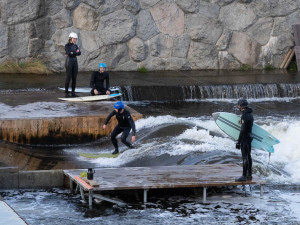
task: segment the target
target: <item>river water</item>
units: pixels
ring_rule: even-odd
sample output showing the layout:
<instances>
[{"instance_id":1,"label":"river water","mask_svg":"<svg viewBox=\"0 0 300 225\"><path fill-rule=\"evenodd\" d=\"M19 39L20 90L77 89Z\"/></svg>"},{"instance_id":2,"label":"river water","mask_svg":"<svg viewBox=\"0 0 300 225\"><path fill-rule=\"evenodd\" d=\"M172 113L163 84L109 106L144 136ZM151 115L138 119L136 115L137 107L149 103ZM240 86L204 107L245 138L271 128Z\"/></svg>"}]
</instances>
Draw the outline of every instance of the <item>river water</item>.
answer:
<instances>
[{"instance_id":1,"label":"river water","mask_svg":"<svg viewBox=\"0 0 300 225\"><path fill-rule=\"evenodd\" d=\"M232 73L219 74L211 72L204 73L149 74L112 74L112 85L119 86L124 92L124 100L126 104L143 114L144 118L137 121L137 141L133 150L128 150L115 159L95 159L89 160L78 155L79 152L100 153L114 150L109 139L105 138L89 143L81 143L70 145L22 146L0 143L0 155L13 154L16 159L6 163L19 166L22 170L43 169L61 169L97 167L120 167L120 177L124 166L155 166L233 163L241 165L241 153L235 149L235 142L225 135L216 125L211 116L213 112L221 111L239 113L236 109L236 99L246 95L254 112L255 122L271 133L280 140L280 144L274 146L275 152L270 156L264 151L252 150L253 164L253 172L267 181L263 198L259 194L259 186L245 187L232 187L208 189L207 203L202 203L202 194L189 189L149 191L147 205L141 204L142 198L129 193L114 193L117 197L129 203L128 207L123 208L107 203L97 204L92 210L82 203L79 196L71 195L68 190L59 189L39 190L11 190L0 192L5 200L30 224L167 224L300 224L300 140L299 136L300 128L300 81L297 74L284 74L277 72L267 74L255 73L245 75ZM34 75L20 78L20 75L2 76L0 87L1 102L0 114L2 118L6 118L13 113L14 117L33 113L37 116L47 113L58 107L64 108L66 103L61 103L56 100L62 93L57 89L64 75L51 75L42 79ZM89 74L81 73L78 79L78 86L86 87ZM27 160L17 160L17 156ZM126 150L121 144L121 151Z\"/></svg>"}]
</instances>

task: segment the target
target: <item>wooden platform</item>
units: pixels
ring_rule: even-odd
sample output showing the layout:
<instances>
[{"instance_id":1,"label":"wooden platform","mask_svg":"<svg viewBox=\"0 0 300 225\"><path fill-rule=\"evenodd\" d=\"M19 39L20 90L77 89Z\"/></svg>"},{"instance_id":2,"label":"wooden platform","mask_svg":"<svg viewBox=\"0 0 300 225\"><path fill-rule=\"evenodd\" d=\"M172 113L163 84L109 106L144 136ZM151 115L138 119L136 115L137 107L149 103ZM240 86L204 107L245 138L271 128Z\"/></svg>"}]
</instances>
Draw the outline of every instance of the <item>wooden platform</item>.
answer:
<instances>
[{"instance_id":1,"label":"wooden platform","mask_svg":"<svg viewBox=\"0 0 300 225\"><path fill-rule=\"evenodd\" d=\"M206 202L206 190L208 187L225 186L233 186L251 184L257 184L261 185L261 196L263 193L263 186L266 182L254 174L252 181L240 182L235 182L235 179L241 175L243 169L239 166L234 164L215 164L211 165L197 165L175 166L140 167L103 168L95 169L95 171L93 183L98 184L93 187L82 179L82 181L78 181L78 176L80 179L80 172L85 170L65 170L64 174L71 179L70 186L73 187L73 182L75 182L81 191L89 191L89 204L92 204L93 193L111 190L135 190L137 189L144 190L144 202L147 202L147 191L150 189L173 188L203 187L203 201Z\"/></svg>"}]
</instances>

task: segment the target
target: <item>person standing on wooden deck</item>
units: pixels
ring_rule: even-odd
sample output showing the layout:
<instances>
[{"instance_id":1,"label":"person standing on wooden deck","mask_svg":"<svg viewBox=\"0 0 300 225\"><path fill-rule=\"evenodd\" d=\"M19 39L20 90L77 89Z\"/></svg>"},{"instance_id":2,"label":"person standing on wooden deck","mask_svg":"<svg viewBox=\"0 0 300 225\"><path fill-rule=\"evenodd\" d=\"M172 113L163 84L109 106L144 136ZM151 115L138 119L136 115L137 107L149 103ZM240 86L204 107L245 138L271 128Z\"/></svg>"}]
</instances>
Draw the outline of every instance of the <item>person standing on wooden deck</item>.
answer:
<instances>
[{"instance_id":1,"label":"person standing on wooden deck","mask_svg":"<svg viewBox=\"0 0 300 225\"><path fill-rule=\"evenodd\" d=\"M132 142L135 142L136 138L135 137L136 132L135 123L131 116L130 111L126 110L124 105L122 101L119 101L114 104L114 110L109 114L104 123L103 128L104 129L106 129L108 123L113 116L116 116L116 118L118 122L117 126L115 127L111 134L111 140L115 148L115 151L111 154L117 154L119 153L118 144L116 137L118 134L122 133L121 139L122 143L123 143L130 148L134 148L133 145L126 140L130 132L131 129L132 131Z\"/></svg>"},{"instance_id":2,"label":"person standing on wooden deck","mask_svg":"<svg viewBox=\"0 0 300 225\"><path fill-rule=\"evenodd\" d=\"M78 46L75 44L78 38L77 34L73 32L72 31L69 35L69 40L67 44L65 46L65 51L67 56L66 58L65 65L66 71L65 90L65 96L66 98L70 97L78 97L75 93L77 75L78 71L78 67L77 56L81 56L81 52ZM71 96L69 94L69 90L68 90L71 79L72 79L72 89Z\"/></svg>"},{"instance_id":3,"label":"person standing on wooden deck","mask_svg":"<svg viewBox=\"0 0 300 225\"><path fill-rule=\"evenodd\" d=\"M99 66L99 71L96 71L92 74L90 82L90 87L92 88L91 93L93 96L96 95L108 95L111 93L109 89L110 86L109 81L109 76L108 72L105 71L107 67L105 63L100 63ZM104 87L104 80L106 84Z\"/></svg>"},{"instance_id":4,"label":"person standing on wooden deck","mask_svg":"<svg viewBox=\"0 0 300 225\"><path fill-rule=\"evenodd\" d=\"M242 176L236 179L235 181L241 181L252 180L252 166L251 147L251 143L253 139L252 134L253 121L254 121L252 113L253 111L249 106L248 108L248 103L246 99L240 99L238 102L238 109L242 112L241 121L240 119L241 124L241 128L238 140L236 144L236 148L241 150L243 162L243 172Z\"/></svg>"}]
</instances>

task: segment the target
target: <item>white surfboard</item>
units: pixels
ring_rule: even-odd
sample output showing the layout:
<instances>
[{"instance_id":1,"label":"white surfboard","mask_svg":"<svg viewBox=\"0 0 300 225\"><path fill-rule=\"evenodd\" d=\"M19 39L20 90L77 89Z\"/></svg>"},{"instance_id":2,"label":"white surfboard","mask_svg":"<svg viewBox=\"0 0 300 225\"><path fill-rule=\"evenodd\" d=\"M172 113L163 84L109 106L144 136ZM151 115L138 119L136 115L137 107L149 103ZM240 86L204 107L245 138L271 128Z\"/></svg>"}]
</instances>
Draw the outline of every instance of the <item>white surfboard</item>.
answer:
<instances>
[{"instance_id":1,"label":"white surfboard","mask_svg":"<svg viewBox=\"0 0 300 225\"><path fill-rule=\"evenodd\" d=\"M117 97L122 96L122 94L120 93L115 93L117 94L103 95L87 96L82 97L78 97L62 98L57 98L64 101L75 102L82 102L97 101L106 100Z\"/></svg>"},{"instance_id":2,"label":"white surfboard","mask_svg":"<svg viewBox=\"0 0 300 225\"><path fill-rule=\"evenodd\" d=\"M234 114L225 112L217 112L212 114L213 117L216 123L220 129L235 140L237 140L239 136L241 128L240 119L240 117ZM258 125L254 123L252 129L252 133L253 139L251 145L252 147L257 149L262 150L269 152L274 152L274 148L273 145L278 144L280 141L274 137L274 136Z\"/></svg>"}]
</instances>

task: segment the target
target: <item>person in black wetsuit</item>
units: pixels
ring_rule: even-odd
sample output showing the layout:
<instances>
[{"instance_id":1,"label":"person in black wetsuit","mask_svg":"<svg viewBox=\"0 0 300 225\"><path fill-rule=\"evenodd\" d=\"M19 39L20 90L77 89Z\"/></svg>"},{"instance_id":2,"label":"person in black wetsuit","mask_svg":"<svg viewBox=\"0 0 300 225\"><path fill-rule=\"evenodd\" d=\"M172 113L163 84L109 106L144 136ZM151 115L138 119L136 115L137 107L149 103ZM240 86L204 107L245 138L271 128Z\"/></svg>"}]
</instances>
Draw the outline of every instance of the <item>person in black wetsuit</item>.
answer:
<instances>
[{"instance_id":1,"label":"person in black wetsuit","mask_svg":"<svg viewBox=\"0 0 300 225\"><path fill-rule=\"evenodd\" d=\"M99 66L99 71L96 71L92 74L90 82L90 87L92 88L91 93L93 96L96 95L108 95L111 93L109 89L110 86L109 81L109 74L105 71L106 67L106 64L104 63L100 63ZM106 82L106 86L104 88L104 81Z\"/></svg>"},{"instance_id":2,"label":"person in black wetsuit","mask_svg":"<svg viewBox=\"0 0 300 225\"><path fill-rule=\"evenodd\" d=\"M135 137L136 131L135 124L131 116L130 112L125 109L124 106L123 102L119 101L114 104L114 110L109 114L104 123L103 128L105 130L110 119L115 115L118 122L117 126L115 127L111 134L111 140L115 148L115 151L111 154L115 154L119 153L118 147L118 143L116 139L116 136L121 133L122 133L121 140L124 144L130 148L134 148L133 145L126 140L128 136L131 129L132 129L132 142L135 142L136 138Z\"/></svg>"},{"instance_id":3,"label":"person in black wetsuit","mask_svg":"<svg viewBox=\"0 0 300 225\"><path fill-rule=\"evenodd\" d=\"M241 124L241 128L238 140L236 144L236 148L241 150L243 162L243 172L242 176L234 180L241 182L241 181L252 180L252 166L251 147L251 143L253 139L252 134L253 121L254 121L252 113L253 111L249 106L248 108L248 103L246 99L240 99L238 102L238 109L242 112L241 121L240 119Z\"/></svg>"},{"instance_id":4,"label":"person in black wetsuit","mask_svg":"<svg viewBox=\"0 0 300 225\"><path fill-rule=\"evenodd\" d=\"M75 44L78 38L77 34L73 32L72 31L69 35L69 40L67 44L65 46L66 55L67 55L65 64L66 70L65 90L65 97L79 97L75 94L76 83L76 80L78 71L78 67L77 56L81 55L81 52L77 45ZM70 81L72 78L72 89L71 96L70 95L68 90Z\"/></svg>"}]
</instances>

